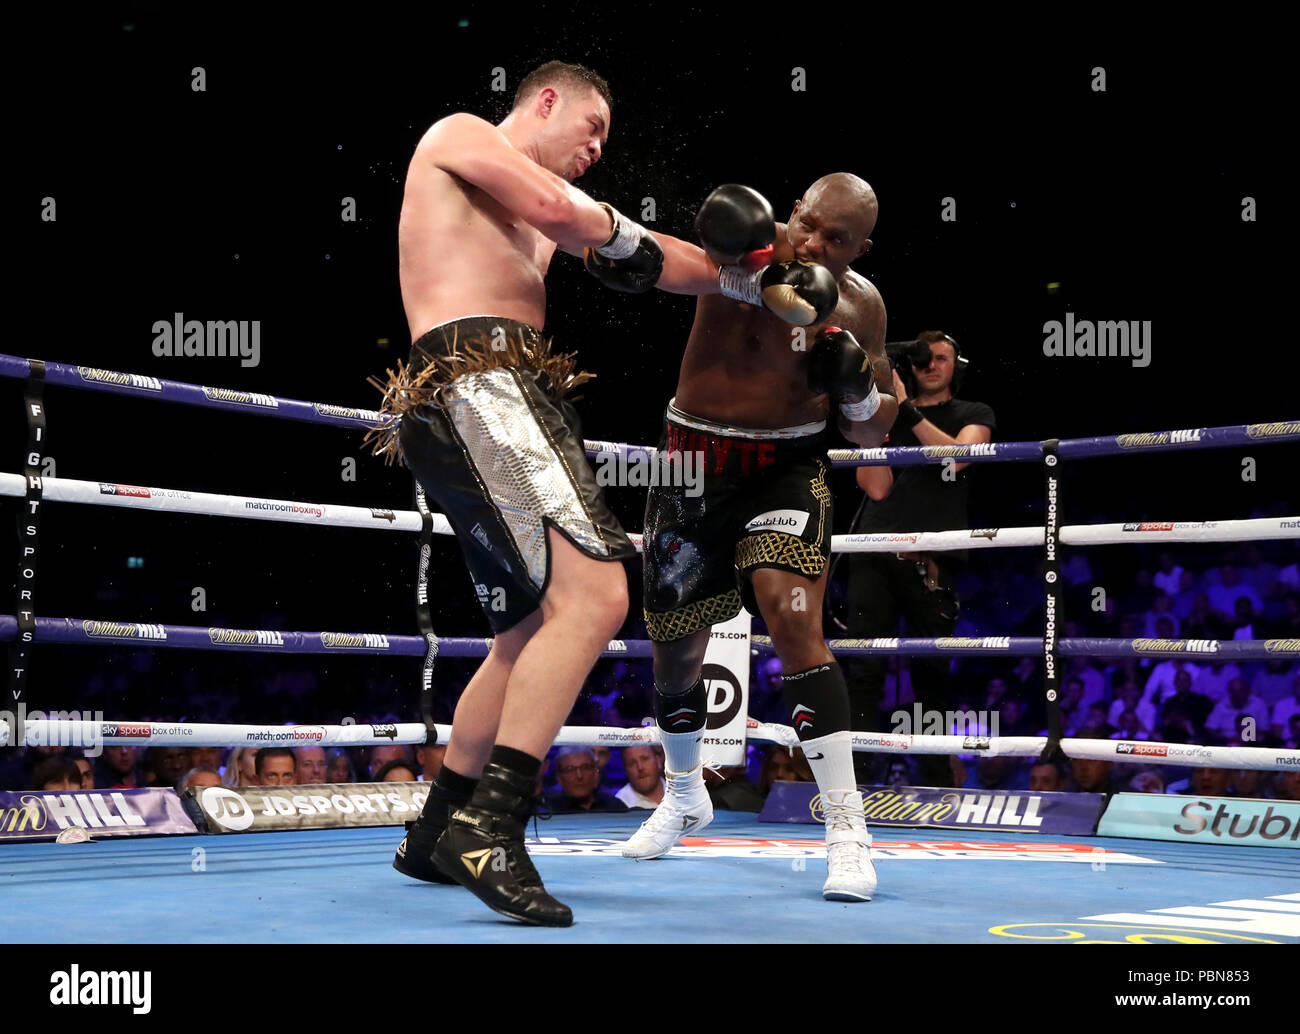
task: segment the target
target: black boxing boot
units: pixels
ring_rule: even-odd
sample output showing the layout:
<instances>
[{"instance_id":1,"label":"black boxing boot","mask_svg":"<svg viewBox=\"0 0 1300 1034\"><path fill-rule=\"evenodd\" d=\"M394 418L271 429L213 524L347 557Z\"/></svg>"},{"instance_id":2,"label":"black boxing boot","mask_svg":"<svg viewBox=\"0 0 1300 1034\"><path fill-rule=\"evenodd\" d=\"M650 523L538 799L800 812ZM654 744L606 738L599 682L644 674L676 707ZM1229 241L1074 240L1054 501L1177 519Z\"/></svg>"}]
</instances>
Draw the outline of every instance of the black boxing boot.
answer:
<instances>
[{"instance_id":1,"label":"black boxing boot","mask_svg":"<svg viewBox=\"0 0 1300 1034\"><path fill-rule=\"evenodd\" d=\"M510 748L496 747L467 806L454 810L433 854L435 863L494 910L513 919L535 925L565 927L572 925L572 911L549 895L527 853L523 840L526 821L532 812L538 760ZM517 761L525 758L537 767L531 775L521 770L524 766ZM511 756L504 764L497 760L507 752Z\"/></svg>"},{"instance_id":2,"label":"black boxing boot","mask_svg":"<svg viewBox=\"0 0 1300 1034\"><path fill-rule=\"evenodd\" d=\"M444 766L430 787L421 815L413 822L406 823L406 834L397 849L392 866L406 876L432 883L455 885L458 881L440 870L432 858L435 845L445 829L452 811L467 804L477 781L457 774Z\"/></svg>"}]
</instances>

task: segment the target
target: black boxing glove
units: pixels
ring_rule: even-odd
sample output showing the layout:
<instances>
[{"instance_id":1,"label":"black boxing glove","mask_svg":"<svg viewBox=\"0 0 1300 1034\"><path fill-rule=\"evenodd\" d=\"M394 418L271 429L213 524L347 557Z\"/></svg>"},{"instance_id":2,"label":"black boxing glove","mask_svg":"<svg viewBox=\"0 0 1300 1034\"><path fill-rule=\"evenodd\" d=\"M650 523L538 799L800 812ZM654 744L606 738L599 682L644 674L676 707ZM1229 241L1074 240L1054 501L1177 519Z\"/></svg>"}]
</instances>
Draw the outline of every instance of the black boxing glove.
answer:
<instances>
[{"instance_id":1,"label":"black boxing glove","mask_svg":"<svg viewBox=\"0 0 1300 1034\"><path fill-rule=\"evenodd\" d=\"M760 261L750 259L748 264L752 270L768 263L776 233L776 225L771 206L763 196L750 188L736 184L725 184L715 189L702 204L696 215L695 228L699 239L711 258L720 266L738 263L755 251L766 256Z\"/></svg>"},{"instance_id":2,"label":"black boxing glove","mask_svg":"<svg viewBox=\"0 0 1300 1034\"><path fill-rule=\"evenodd\" d=\"M610 214L613 222L613 230L609 239L599 248L584 248L584 268L607 287L625 293L645 293L656 284L663 270L664 256L661 246L645 228L623 216L607 204L600 203Z\"/></svg>"},{"instance_id":3,"label":"black boxing glove","mask_svg":"<svg viewBox=\"0 0 1300 1034\"><path fill-rule=\"evenodd\" d=\"M807 381L809 389L816 394L828 394L840 403L840 412L851 421L858 422L868 420L880 407L880 394L876 386L871 357L859 344L851 333L838 327L827 327L818 335L810 352L807 368Z\"/></svg>"},{"instance_id":4,"label":"black boxing glove","mask_svg":"<svg viewBox=\"0 0 1300 1034\"><path fill-rule=\"evenodd\" d=\"M754 272L738 266L725 266L719 269L719 285L724 296L756 305L760 304L787 323L800 326L812 325L828 318L838 305L838 289L835 279L825 266L792 260L773 264Z\"/></svg>"}]
</instances>

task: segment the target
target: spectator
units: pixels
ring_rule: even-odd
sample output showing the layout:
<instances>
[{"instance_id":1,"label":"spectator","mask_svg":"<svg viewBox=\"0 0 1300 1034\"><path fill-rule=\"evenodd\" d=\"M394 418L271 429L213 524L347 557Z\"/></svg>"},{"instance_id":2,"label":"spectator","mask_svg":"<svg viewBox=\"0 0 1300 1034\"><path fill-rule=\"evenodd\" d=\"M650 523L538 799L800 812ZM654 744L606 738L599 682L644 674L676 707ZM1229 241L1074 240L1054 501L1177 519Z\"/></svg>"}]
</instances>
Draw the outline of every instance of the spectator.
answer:
<instances>
[{"instance_id":1,"label":"spectator","mask_svg":"<svg viewBox=\"0 0 1300 1034\"><path fill-rule=\"evenodd\" d=\"M1269 797L1267 773L1261 770L1230 770L1230 784L1226 794L1234 797L1263 799Z\"/></svg>"},{"instance_id":2,"label":"spectator","mask_svg":"<svg viewBox=\"0 0 1300 1034\"><path fill-rule=\"evenodd\" d=\"M372 781L376 781L378 771L390 761L399 760L411 764L411 753L408 747L404 745L387 744L370 747L368 770Z\"/></svg>"},{"instance_id":3,"label":"spectator","mask_svg":"<svg viewBox=\"0 0 1300 1034\"><path fill-rule=\"evenodd\" d=\"M1290 698L1297 671L1290 661L1283 658L1276 658L1266 662L1263 668L1256 672L1251 684L1253 693L1270 705Z\"/></svg>"},{"instance_id":4,"label":"spectator","mask_svg":"<svg viewBox=\"0 0 1300 1034\"><path fill-rule=\"evenodd\" d=\"M1173 793L1194 795L1204 797L1222 797L1226 795L1231 773L1228 769L1208 767L1199 767L1194 769L1188 779L1169 784L1168 792Z\"/></svg>"},{"instance_id":5,"label":"spectator","mask_svg":"<svg viewBox=\"0 0 1300 1034\"><path fill-rule=\"evenodd\" d=\"M1300 637L1300 593L1290 592L1283 597L1283 612L1281 618L1271 624L1268 633L1268 637L1275 638L1295 638Z\"/></svg>"},{"instance_id":6,"label":"spectator","mask_svg":"<svg viewBox=\"0 0 1300 1034\"><path fill-rule=\"evenodd\" d=\"M719 767L715 769L704 769L704 779L715 810L725 810L749 812L758 812L762 810L764 799L757 786L747 779L745 765Z\"/></svg>"},{"instance_id":7,"label":"spectator","mask_svg":"<svg viewBox=\"0 0 1300 1034\"><path fill-rule=\"evenodd\" d=\"M1115 724L1117 730L1111 735L1111 739L1132 740L1150 739L1150 734L1148 728L1140 719L1135 711L1131 709L1126 709L1121 712Z\"/></svg>"},{"instance_id":8,"label":"spectator","mask_svg":"<svg viewBox=\"0 0 1300 1034\"><path fill-rule=\"evenodd\" d=\"M197 767L208 767L220 772L223 766L223 757L225 753L225 748L217 747L196 747L191 750L193 765Z\"/></svg>"},{"instance_id":9,"label":"spectator","mask_svg":"<svg viewBox=\"0 0 1300 1034\"><path fill-rule=\"evenodd\" d=\"M255 770L257 785L270 786L293 785L296 766L292 750L280 747L258 749L255 759Z\"/></svg>"},{"instance_id":10,"label":"spectator","mask_svg":"<svg viewBox=\"0 0 1300 1034\"><path fill-rule=\"evenodd\" d=\"M1116 729L1107 721L1105 707L1098 705L1087 709L1082 721L1079 726L1072 735L1080 738L1109 739Z\"/></svg>"},{"instance_id":11,"label":"spectator","mask_svg":"<svg viewBox=\"0 0 1300 1034\"><path fill-rule=\"evenodd\" d=\"M1279 700L1272 709L1271 728L1274 734L1283 740L1287 739L1292 719L1300 714L1300 674L1293 677L1291 687L1292 695Z\"/></svg>"},{"instance_id":12,"label":"spectator","mask_svg":"<svg viewBox=\"0 0 1300 1034\"><path fill-rule=\"evenodd\" d=\"M416 772L410 762L400 759L395 759L383 765L372 777L372 781L381 783L390 782L416 782Z\"/></svg>"},{"instance_id":13,"label":"spectator","mask_svg":"<svg viewBox=\"0 0 1300 1034\"><path fill-rule=\"evenodd\" d=\"M1182 634L1187 638L1215 640L1226 638L1229 626L1211 609L1208 593L1198 592L1193 595L1190 611L1182 623Z\"/></svg>"},{"instance_id":14,"label":"spectator","mask_svg":"<svg viewBox=\"0 0 1300 1034\"><path fill-rule=\"evenodd\" d=\"M1176 638L1179 633L1179 621L1173 613L1173 601L1172 597L1162 592L1153 599L1151 608L1145 613L1145 636L1151 638ZM1159 623L1163 620L1169 622L1167 627ZM1160 634L1162 630L1169 633L1168 635Z\"/></svg>"},{"instance_id":15,"label":"spectator","mask_svg":"<svg viewBox=\"0 0 1300 1034\"><path fill-rule=\"evenodd\" d=\"M1071 655L1065 662L1064 679L1075 678L1081 681L1083 685L1082 706L1089 707L1102 704L1106 698L1106 681L1101 672L1096 669L1086 657ZM1040 697L1043 689L1037 679L1037 666L1033 668L1034 676L1028 683L1022 683L1023 692L1016 694L1024 699ZM1025 660L1033 660L1028 658L1021 658Z\"/></svg>"},{"instance_id":16,"label":"spectator","mask_svg":"<svg viewBox=\"0 0 1300 1034\"><path fill-rule=\"evenodd\" d=\"M653 747L640 745L623 748L622 759L629 782L614 795L630 809L655 809L662 800L665 788L663 776L664 766L662 756Z\"/></svg>"},{"instance_id":17,"label":"spectator","mask_svg":"<svg viewBox=\"0 0 1300 1034\"><path fill-rule=\"evenodd\" d=\"M299 785L321 784L326 782L326 757L324 748L318 745L312 745L294 748L295 760L295 783Z\"/></svg>"},{"instance_id":18,"label":"spectator","mask_svg":"<svg viewBox=\"0 0 1300 1034\"><path fill-rule=\"evenodd\" d=\"M815 782L812 772L800 748L794 748L793 752L784 746L772 744L764 757L760 773L759 791L766 797L775 781Z\"/></svg>"},{"instance_id":19,"label":"spectator","mask_svg":"<svg viewBox=\"0 0 1300 1034\"><path fill-rule=\"evenodd\" d=\"M1292 563L1278 571L1276 583L1283 591L1293 593L1300 592L1300 564Z\"/></svg>"},{"instance_id":20,"label":"spectator","mask_svg":"<svg viewBox=\"0 0 1300 1034\"><path fill-rule=\"evenodd\" d=\"M1037 724L1030 721L1027 712L1028 708L1025 702L1018 698L1008 698L1003 701L998 716L998 732L1000 736L1032 736L1037 730Z\"/></svg>"},{"instance_id":21,"label":"spectator","mask_svg":"<svg viewBox=\"0 0 1300 1034\"><path fill-rule=\"evenodd\" d=\"M1162 794L1166 791L1163 781L1155 771L1145 770L1135 774L1130 781L1128 788L1131 792L1141 793Z\"/></svg>"},{"instance_id":22,"label":"spectator","mask_svg":"<svg viewBox=\"0 0 1300 1034\"><path fill-rule=\"evenodd\" d=\"M1208 667L1201 670L1196 682L1196 691L1218 703L1227 700L1229 683L1234 679L1241 677L1242 672L1236 664L1222 660L1215 660Z\"/></svg>"},{"instance_id":23,"label":"spectator","mask_svg":"<svg viewBox=\"0 0 1300 1034\"><path fill-rule=\"evenodd\" d=\"M1254 740L1269 727L1268 707L1258 696L1254 696L1244 678L1236 678L1229 685L1229 699L1215 707L1205 722L1205 728L1230 743L1240 742L1243 731L1251 731L1250 740ZM1253 721L1253 731L1246 719Z\"/></svg>"},{"instance_id":24,"label":"spectator","mask_svg":"<svg viewBox=\"0 0 1300 1034\"><path fill-rule=\"evenodd\" d=\"M191 750L184 746L153 746L146 751L145 764L149 785L173 787L193 764Z\"/></svg>"},{"instance_id":25,"label":"spectator","mask_svg":"<svg viewBox=\"0 0 1300 1034\"><path fill-rule=\"evenodd\" d=\"M1151 702L1143 699L1142 691L1135 683L1129 682L1120 689L1116 699L1111 705L1106 719L1117 728L1122 728L1121 717L1126 710L1133 712L1138 722L1147 730L1153 730L1157 725L1157 709Z\"/></svg>"},{"instance_id":26,"label":"spectator","mask_svg":"<svg viewBox=\"0 0 1300 1034\"><path fill-rule=\"evenodd\" d=\"M77 766L79 773L79 787L73 787L85 790L94 789L94 767L90 759L81 752L74 755L69 755L69 759Z\"/></svg>"},{"instance_id":27,"label":"spectator","mask_svg":"<svg viewBox=\"0 0 1300 1034\"><path fill-rule=\"evenodd\" d=\"M256 786L260 784L256 771L256 758L258 749L250 747L237 747L232 750L227 760L223 780L223 784L230 788Z\"/></svg>"},{"instance_id":28,"label":"spectator","mask_svg":"<svg viewBox=\"0 0 1300 1034\"><path fill-rule=\"evenodd\" d=\"M1289 720L1289 733L1284 739L1284 746L1293 749L1300 747L1300 714L1293 714Z\"/></svg>"},{"instance_id":29,"label":"spectator","mask_svg":"<svg viewBox=\"0 0 1300 1034\"><path fill-rule=\"evenodd\" d=\"M619 812L628 810L623 801L599 789L599 767L591 749L583 747L562 748L556 755L556 770L560 789L545 798L546 806L554 813L597 812Z\"/></svg>"},{"instance_id":30,"label":"spectator","mask_svg":"<svg viewBox=\"0 0 1300 1034\"><path fill-rule=\"evenodd\" d=\"M1256 630L1259 615L1252 607L1251 601L1243 596L1237 599L1235 605L1235 619L1232 638L1236 640L1249 640L1263 637Z\"/></svg>"},{"instance_id":31,"label":"spectator","mask_svg":"<svg viewBox=\"0 0 1300 1034\"><path fill-rule=\"evenodd\" d=\"M1190 614L1198 591L1197 586L1198 581L1197 577L1193 572L1184 570L1180 583L1180 589L1175 598L1174 614L1181 619L1186 619Z\"/></svg>"},{"instance_id":32,"label":"spectator","mask_svg":"<svg viewBox=\"0 0 1300 1034\"><path fill-rule=\"evenodd\" d=\"M94 776L96 787L107 788L134 788L140 785L140 779L137 770L137 748L130 746L105 746Z\"/></svg>"},{"instance_id":33,"label":"spectator","mask_svg":"<svg viewBox=\"0 0 1300 1034\"><path fill-rule=\"evenodd\" d=\"M1175 678L1178 672L1187 672L1191 680L1191 688L1195 688L1196 681L1199 675L1199 667L1181 658L1164 661L1154 667L1146 683L1143 700L1159 707L1166 698L1176 692Z\"/></svg>"},{"instance_id":34,"label":"spectator","mask_svg":"<svg viewBox=\"0 0 1300 1034\"><path fill-rule=\"evenodd\" d=\"M1078 725L1082 724L1087 712L1081 705L1084 689L1084 684L1082 680L1076 677L1066 678L1058 704L1063 728L1068 735L1073 735Z\"/></svg>"},{"instance_id":35,"label":"spectator","mask_svg":"<svg viewBox=\"0 0 1300 1034\"><path fill-rule=\"evenodd\" d=\"M901 619L912 636L953 636L960 610L954 580L967 558L953 551L911 553L849 553L843 564L848 570L849 634L866 637L896 637ZM894 370L899 415L888 437L892 446L947 446L990 442L997 422L990 406L955 397L955 372L961 367L956 341L940 331L926 331L895 357L907 356L902 375ZM958 462L945 468L938 466L864 466L857 468L856 479L865 496L850 529L856 533L937 531L968 528L969 463ZM860 657L843 664L850 691L853 729L864 729L873 722L885 695L885 666L879 657ZM940 713L951 709L949 657L913 657L910 666L917 700L926 708ZM917 759L923 779L936 786L953 785L951 764L944 756L924 755ZM859 779L870 767L867 758L854 758Z\"/></svg>"},{"instance_id":36,"label":"spectator","mask_svg":"<svg viewBox=\"0 0 1300 1034\"><path fill-rule=\"evenodd\" d=\"M71 759L60 755L47 758L35 766L31 781L33 789L48 792L63 792L81 789L81 774L79 769Z\"/></svg>"},{"instance_id":37,"label":"spectator","mask_svg":"<svg viewBox=\"0 0 1300 1034\"><path fill-rule=\"evenodd\" d=\"M1021 766L1016 758L1005 756L986 756L978 759L975 766L973 780L968 778L966 782L969 788L989 790L1010 790L1023 788Z\"/></svg>"},{"instance_id":38,"label":"spectator","mask_svg":"<svg viewBox=\"0 0 1300 1034\"><path fill-rule=\"evenodd\" d=\"M1300 801L1300 770L1292 770L1282 774L1279 797L1287 800Z\"/></svg>"},{"instance_id":39,"label":"spectator","mask_svg":"<svg viewBox=\"0 0 1300 1034\"><path fill-rule=\"evenodd\" d=\"M332 748L326 752L327 759L326 780L332 784L339 784L355 782L355 775L351 759L346 749L340 748Z\"/></svg>"},{"instance_id":40,"label":"spectator","mask_svg":"<svg viewBox=\"0 0 1300 1034\"><path fill-rule=\"evenodd\" d=\"M1172 554L1166 551L1159 554L1159 569L1152 579L1155 586L1170 597L1176 597L1182 588L1182 577L1185 570L1176 563Z\"/></svg>"},{"instance_id":41,"label":"spectator","mask_svg":"<svg viewBox=\"0 0 1300 1034\"><path fill-rule=\"evenodd\" d=\"M1057 792L1063 788L1064 780L1062 773L1058 765L1047 762L1041 762L1031 766L1029 774L1029 791L1034 792Z\"/></svg>"},{"instance_id":42,"label":"spectator","mask_svg":"<svg viewBox=\"0 0 1300 1034\"><path fill-rule=\"evenodd\" d=\"M1211 608L1229 626L1237 624L1238 618L1237 600L1247 599L1251 613L1263 610L1263 602L1256 590L1242 581L1236 567L1226 563L1219 568L1220 577L1218 585L1212 585L1208 591Z\"/></svg>"},{"instance_id":43,"label":"spectator","mask_svg":"<svg viewBox=\"0 0 1300 1034\"><path fill-rule=\"evenodd\" d=\"M1163 721L1171 708L1178 707L1190 719L1198 739L1214 706L1213 702L1207 697L1192 690L1192 676L1188 670L1175 672L1174 679L1175 692L1166 698L1161 707L1161 717Z\"/></svg>"},{"instance_id":44,"label":"spectator","mask_svg":"<svg viewBox=\"0 0 1300 1034\"><path fill-rule=\"evenodd\" d=\"M1245 563L1242 569L1242 578L1245 583L1255 590L1261 598L1269 594L1274 588L1278 573L1278 567L1265 559L1257 543L1248 543L1241 546Z\"/></svg>"},{"instance_id":45,"label":"spectator","mask_svg":"<svg viewBox=\"0 0 1300 1034\"><path fill-rule=\"evenodd\" d=\"M603 783L605 778L611 757L611 748L608 746L594 746L591 749L599 769L599 781Z\"/></svg>"},{"instance_id":46,"label":"spectator","mask_svg":"<svg viewBox=\"0 0 1300 1034\"><path fill-rule=\"evenodd\" d=\"M447 748L446 744L416 746L415 755L421 770L420 780L431 784L437 777L442 767Z\"/></svg>"},{"instance_id":47,"label":"spectator","mask_svg":"<svg viewBox=\"0 0 1300 1034\"><path fill-rule=\"evenodd\" d=\"M214 768L210 766L195 766L183 775L176 785L176 793L181 794L188 788L200 788L222 786L221 774Z\"/></svg>"},{"instance_id":48,"label":"spectator","mask_svg":"<svg viewBox=\"0 0 1300 1034\"><path fill-rule=\"evenodd\" d=\"M1070 761L1070 768L1073 786L1071 788L1079 792L1108 794L1112 793L1111 780L1113 762L1101 760L1075 758Z\"/></svg>"}]
</instances>

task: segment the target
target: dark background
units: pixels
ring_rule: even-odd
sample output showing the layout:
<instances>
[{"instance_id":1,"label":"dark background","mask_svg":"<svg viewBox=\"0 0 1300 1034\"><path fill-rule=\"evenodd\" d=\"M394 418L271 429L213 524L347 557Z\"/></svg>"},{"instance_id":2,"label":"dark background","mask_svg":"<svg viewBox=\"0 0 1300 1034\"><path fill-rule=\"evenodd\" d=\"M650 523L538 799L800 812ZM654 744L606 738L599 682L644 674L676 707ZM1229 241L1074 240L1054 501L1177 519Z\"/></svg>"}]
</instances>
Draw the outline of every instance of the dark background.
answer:
<instances>
[{"instance_id":1,"label":"dark background","mask_svg":"<svg viewBox=\"0 0 1300 1034\"><path fill-rule=\"evenodd\" d=\"M41 26L14 27L11 48L43 55L11 75L11 172L19 175L10 353L350 406L378 404L365 379L392 365L409 344L398 288L395 232L408 156L428 124L458 109L499 121L522 74L551 57L586 63L608 78L616 99L606 157L578 185L633 215L653 196L659 230L688 237L695 207L718 182L743 181L768 195L781 219L813 178L841 169L865 176L881 198L874 249L855 266L883 292L893 341L936 327L956 335L973 365L962 394L995 407L1000 441L1271 421L1298 416L1287 303L1294 261L1275 262L1284 232L1276 153L1286 135L1280 64L1235 48L1269 33L1205 35L1062 15L1026 24L1001 15L961 24L935 11L908 25L796 6L762 19L677 8L548 5L525 16L499 6L441 5L426 13L301 9L295 13L140 4L48 11ZM234 627L414 633L415 541L399 535L56 504L44 509L38 614ZM409 476L366 456L355 433L51 387L48 448L61 477L334 503L409 508ZM315 720L414 711L418 661L368 658L240 659L191 652L43 648L35 656L33 707L101 707L113 716ZM548 330L598 375L580 403L587 437L653 443L693 314L688 298L613 295L561 254L549 274ZM1240 450L1077 462L1065 472L1065 522L1153 519L1201 520L1293 511L1296 448L1258 446L1258 481L1242 483ZM151 324L178 311L188 318L262 321L262 365L250 370L229 359L153 357ZM1152 320L1153 363L1142 370L1119 358L1044 358L1042 324L1069 311L1082 319ZM1011 526L1041 522L1041 474L1030 464L976 469L971 526ZM451 538L435 542L435 628L445 636L487 633ZM0 384L7 470L20 470L24 435L18 381ZM836 475L836 531L844 531L859 498L848 471ZM641 491L620 489L611 498L629 530L641 529ZM1094 550L1094 565L1127 571L1143 559L1137 548ZM38 221L43 197L57 199L57 223ZM340 221L341 198L356 198L359 221ZM1012 551L996 563L1035 565L1033 552ZM1241 221L1242 197L1257 198L1258 222ZM790 91L792 67L807 69L807 92ZM193 587L207 589L206 615L190 610ZM490 91L494 67L506 69L508 94ZM957 222L940 221L941 201L956 198ZM207 92L190 90L193 67L206 69ZM357 481L341 481L343 458L357 458ZM1092 92L1093 67L1106 68L1107 92ZM643 635L635 604L625 635ZM447 662L449 681L469 669Z\"/></svg>"}]
</instances>

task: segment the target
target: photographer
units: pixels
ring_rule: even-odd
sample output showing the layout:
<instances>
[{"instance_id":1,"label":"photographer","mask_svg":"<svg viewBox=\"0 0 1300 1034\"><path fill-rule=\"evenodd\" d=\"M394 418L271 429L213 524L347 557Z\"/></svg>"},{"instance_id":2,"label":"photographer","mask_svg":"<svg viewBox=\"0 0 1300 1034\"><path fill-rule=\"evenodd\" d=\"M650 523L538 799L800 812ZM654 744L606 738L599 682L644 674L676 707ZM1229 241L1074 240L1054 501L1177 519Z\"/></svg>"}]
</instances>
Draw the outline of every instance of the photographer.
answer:
<instances>
[{"instance_id":1,"label":"photographer","mask_svg":"<svg viewBox=\"0 0 1300 1034\"><path fill-rule=\"evenodd\" d=\"M863 637L896 637L901 616L909 635L924 637L952 636L960 608L951 582L955 566L965 561L964 553L943 552L859 553L847 555L848 634ZM996 421L989 405L953 398L966 362L955 340L942 332L928 330L912 342L888 345L899 409L888 443L892 446L975 444L990 442ZM938 531L967 528L967 463L903 467L867 466L857 468L857 484L867 494L850 530L855 533ZM857 657L844 665L852 698L854 729L877 730L885 672L885 657ZM917 657L910 662L915 697L925 710L953 711L947 657ZM923 785L955 786L948 758L922 754L917 758ZM870 755L857 754L859 780L868 775Z\"/></svg>"}]
</instances>

